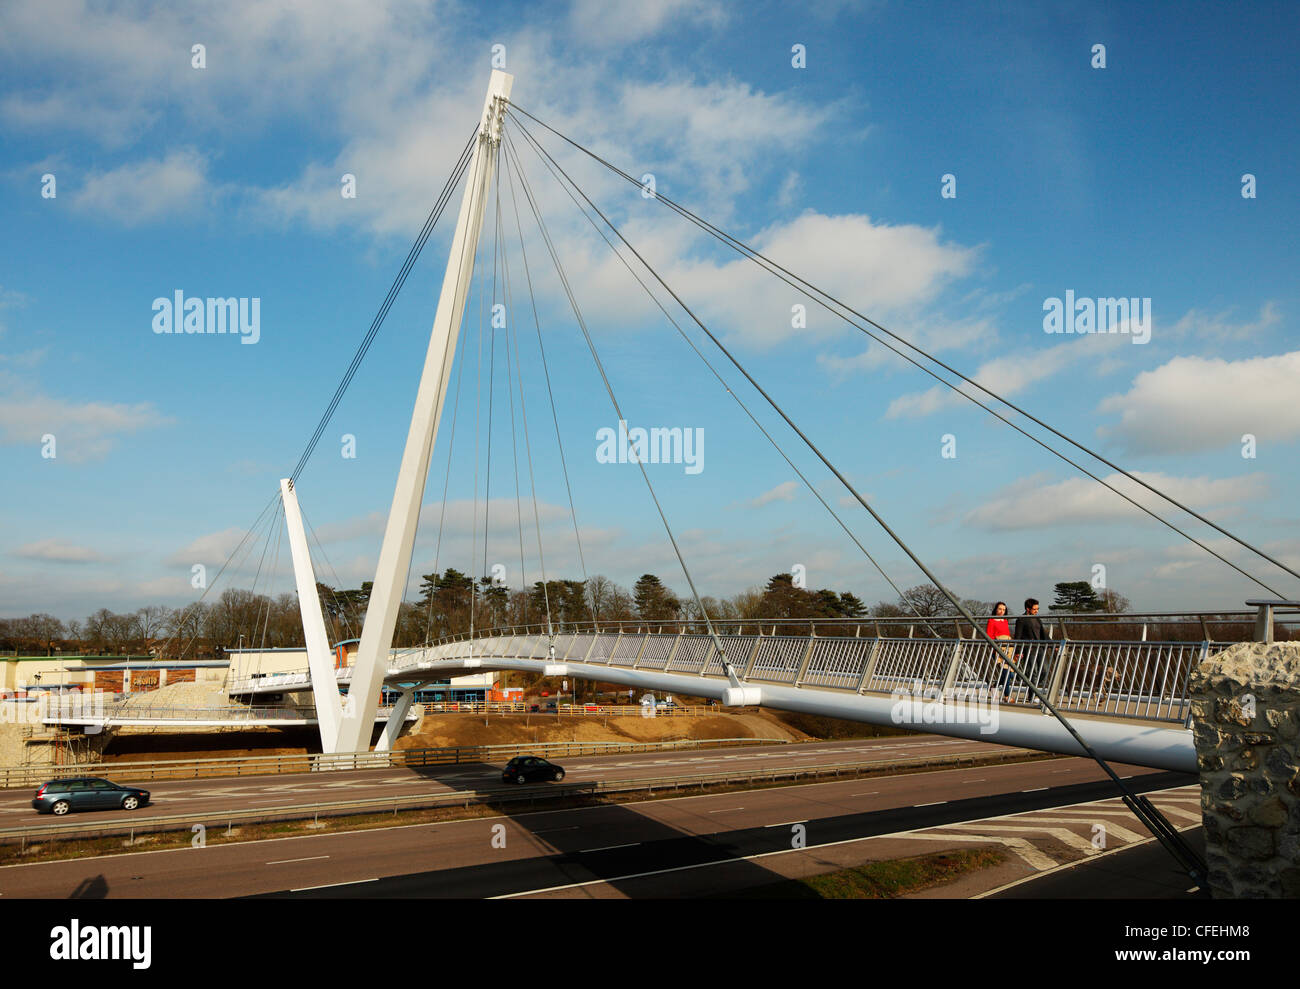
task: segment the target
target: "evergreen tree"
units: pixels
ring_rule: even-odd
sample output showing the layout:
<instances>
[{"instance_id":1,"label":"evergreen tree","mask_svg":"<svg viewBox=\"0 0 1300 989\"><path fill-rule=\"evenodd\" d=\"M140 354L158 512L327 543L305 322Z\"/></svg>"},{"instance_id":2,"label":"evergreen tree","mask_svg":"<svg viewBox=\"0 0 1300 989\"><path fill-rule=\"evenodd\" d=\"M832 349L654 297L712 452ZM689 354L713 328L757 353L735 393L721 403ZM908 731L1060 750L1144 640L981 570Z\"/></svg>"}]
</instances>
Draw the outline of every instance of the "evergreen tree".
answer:
<instances>
[{"instance_id":1,"label":"evergreen tree","mask_svg":"<svg viewBox=\"0 0 1300 989\"><path fill-rule=\"evenodd\" d=\"M1095 591L1087 580L1073 582L1059 582L1054 585L1055 599L1050 608L1051 611L1077 612L1094 612L1103 610L1105 606L1104 602L1098 598Z\"/></svg>"}]
</instances>

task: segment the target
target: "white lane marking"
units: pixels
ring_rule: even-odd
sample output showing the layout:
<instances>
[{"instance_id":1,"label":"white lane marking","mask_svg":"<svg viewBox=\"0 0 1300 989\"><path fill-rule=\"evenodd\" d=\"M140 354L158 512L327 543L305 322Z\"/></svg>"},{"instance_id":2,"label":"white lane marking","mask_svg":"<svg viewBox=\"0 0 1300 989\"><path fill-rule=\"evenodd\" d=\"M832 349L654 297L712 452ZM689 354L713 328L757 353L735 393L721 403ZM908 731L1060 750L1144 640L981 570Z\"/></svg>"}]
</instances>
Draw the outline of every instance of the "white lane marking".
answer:
<instances>
[{"instance_id":1,"label":"white lane marking","mask_svg":"<svg viewBox=\"0 0 1300 989\"><path fill-rule=\"evenodd\" d=\"M593 853L599 851L630 847L641 844L640 842L634 842L608 846L602 846L597 848L580 850L579 854Z\"/></svg>"},{"instance_id":2,"label":"white lane marking","mask_svg":"<svg viewBox=\"0 0 1300 989\"><path fill-rule=\"evenodd\" d=\"M1037 821L1066 824L1085 825L1100 824L1107 833L1115 836L1130 844L1144 840L1142 836L1120 825L1107 820L1096 820L1101 814L1097 812L1077 812L1079 817L1065 817L1055 813L1051 816L1037 817L1026 816L1021 819L1028 822ZM1131 813L1126 810L1126 814Z\"/></svg>"},{"instance_id":3,"label":"white lane marking","mask_svg":"<svg viewBox=\"0 0 1300 989\"><path fill-rule=\"evenodd\" d=\"M932 806L942 805L947 803L947 801L939 801L935 802L913 805L913 808L918 808Z\"/></svg>"},{"instance_id":4,"label":"white lane marking","mask_svg":"<svg viewBox=\"0 0 1300 989\"><path fill-rule=\"evenodd\" d=\"M724 813L742 810L745 809L742 807L735 808L731 808L708 811L709 814Z\"/></svg>"},{"instance_id":5,"label":"white lane marking","mask_svg":"<svg viewBox=\"0 0 1300 989\"><path fill-rule=\"evenodd\" d=\"M1051 771L1051 774L1066 773L1073 772L1073 769L1060 769L1062 770Z\"/></svg>"},{"instance_id":6,"label":"white lane marking","mask_svg":"<svg viewBox=\"0 0 1300 989\"><path fill-rule=\"evenodd\" d=\"M849 796L854 797L869 795L874 795L879 793L879 791L868 791L866 792L856 793Z\"/></svg>"},{"instance_id":7,"label":"white lane marking","mask_svg":"<svg viewBox=\"0 0 1300 989\"><path fill-rule=\"evenodd\" d=\"M330 855L322 855L318 856L271 861L264 864L268 865L284 864L325 859L330 858Z\"/></svg>"},{"instance_id":8,"label":"white lane marking","mask_svg":"<svg viewBox=\"0 0 1300 989\"><path fill-rule=\"evenodd\" d=\"M1037 871L1042 871L1056 867L1058 862L1040 851L1025 839L1021 838L989 835L966 835L930 834L905 834L906 840L959 841L966 841L986 843L991 842L1004 845L1016 853L1028 864Z\"/></svg>"},{"instance_id":9,"label":"white lane marking","mask_svg":"<svg viewBox=\"0 0 1300 989\"><path fill-rule=\"evenodd\" d=\"M1202 819L1202 815L1199 811L1193 812L1180 808L1174 805L1167 805L1159 808L1165 813L1180 816L1188 820L1199 821Z\"/></svg>"},{"instance_id":10,"label":"white lane marking","mask_svg":"<svg viewBox=\"0 0 1300 989\"><path fill-rule=\"evenodd\" d=\"M1043 791L1048 789L1048 787L1043 787L1033 788L1021 790L1022 793L1037 792Z\"/></svg>"},{"instance_id":11,"label":"white lane marking","mask_svg":"<svg viewBox=\"0 0 1300 989\"><path fill-rule=\"evenodd\" d=\"M774 824L766 825L766 828L792 826L798 824L807 824L807 819L802 820L785 822Z\"/></svg>"},{"instance_id":12,"label":"white lane marking","mask_svg":"<svg viewBox=\"0 0 1300 989\"><path fill-rule=\"evenodd\" d=\"M999 831L1005 831L1036 834L1044 834L1053 836L1070 846L1090 854L1097 850L1090 841L1084 839L1068 829L1064 828L1017 826L1000 824L990 825L984 822L980 823L952 825L953 828L966 830L975 829L991 829Z\"/></svg>"},{"instance_id":13,"label":"white lane marking","mask_svg":"<svg viewBox=\"0 0 1300 989\"><path fill-rule=\"evenodd\" d=\"M320 885L316 886L291 889L291 892L297 892L351 885L370 883L379 881L377 877L369 879Z\"/></svg>"},{"instance_id":14,"label":"white lane marking","mask_svg":"<svg viewBox=\"0 0 1300 989\"><path fill-rule=\"evenodd\" d=\"M983 778L979 779L959 781L963 784L966 784L980 782L984 782L987 780Z\"/></svg>"}]
</instances>

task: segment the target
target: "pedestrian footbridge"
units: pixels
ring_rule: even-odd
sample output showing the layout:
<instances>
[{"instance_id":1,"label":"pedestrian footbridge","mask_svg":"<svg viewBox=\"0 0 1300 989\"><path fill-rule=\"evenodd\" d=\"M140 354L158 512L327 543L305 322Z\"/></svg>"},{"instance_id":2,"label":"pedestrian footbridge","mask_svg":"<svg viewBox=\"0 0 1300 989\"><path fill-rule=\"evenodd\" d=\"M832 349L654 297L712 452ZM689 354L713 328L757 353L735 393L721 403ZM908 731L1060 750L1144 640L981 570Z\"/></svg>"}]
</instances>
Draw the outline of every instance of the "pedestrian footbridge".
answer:
<instances>
[{"instance_id":1,"label":"pedestrian footbridge","mask_svg":"<svg viewBox=\"0 0 1300 989\"><path fill-rule=\"evenodd\" d=\"M1085 753L1059 722L1041 711L1025 682L1009 680L1010 702L1004 700L999 657L985 640L966 636L948 619L949 638L936 636L938 619L916 638L916 625L881 629L877 623L821 625L797 634L782 622L736 628L717 637L740 685L729 680L712 636L685 623L669 626L580 627L551 634L539 626L503 629L446 639L423 648L394 650L384 677L386 689L400 692L398 723L420 687L463 673L512 670L616 683L628 687L716 699L729 707L750 705L922 730L1067 754ZM1127 763L1190 772L1197 770L1190 725L1189 674L1198 663L1233 644L1225 639L1070 639L1063 623L1055 624L1053 640L1021 644L1021 670L1102 757ZM310 674L303 672L231 681L231 694L254 695L310 689ZM1134 617L1124 626L1110 624L1107 633L1166 631L1171 627ZM333 672L338 686L349 686L353 670L349 666ZM1180 631L1209 625L1194 622L1181 624Z\"/></svg>"}]
</instances>

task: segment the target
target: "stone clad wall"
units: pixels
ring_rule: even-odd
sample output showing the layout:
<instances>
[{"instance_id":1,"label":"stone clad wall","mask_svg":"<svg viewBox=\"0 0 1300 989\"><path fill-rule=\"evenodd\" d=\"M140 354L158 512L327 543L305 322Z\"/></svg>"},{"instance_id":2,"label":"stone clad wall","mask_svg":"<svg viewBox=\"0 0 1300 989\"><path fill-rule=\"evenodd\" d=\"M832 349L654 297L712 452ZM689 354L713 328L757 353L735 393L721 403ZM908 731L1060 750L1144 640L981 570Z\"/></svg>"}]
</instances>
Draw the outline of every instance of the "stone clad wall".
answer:
<instances>
[{"instance_id":1,"label":"stone clad wall","mask_svg":"<svg viewBox=\"0 0 1300 989\"><path fill-rule=\"evenodd\" d=\"M1193 671L1190 682L1195 742L1201 779L1201 805L1206 838L1210 889L1215 897L1300 897L1300 643L1240 643L1209 659Z\"/></svg>"}]
</instances>

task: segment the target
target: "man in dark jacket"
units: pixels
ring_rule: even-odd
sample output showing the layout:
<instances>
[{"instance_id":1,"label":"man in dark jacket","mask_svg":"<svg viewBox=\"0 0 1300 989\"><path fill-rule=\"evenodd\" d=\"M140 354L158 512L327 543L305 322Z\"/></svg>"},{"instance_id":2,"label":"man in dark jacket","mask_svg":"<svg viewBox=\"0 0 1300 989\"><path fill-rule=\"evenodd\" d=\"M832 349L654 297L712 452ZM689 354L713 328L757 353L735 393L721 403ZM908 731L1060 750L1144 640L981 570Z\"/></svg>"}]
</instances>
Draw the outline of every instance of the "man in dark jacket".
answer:
<instances>
[{"instance_id":1,"label":"man in dark jacket","mask_svg":"<svg viewBox=\"0 0 1300 989\"><path fill-rule=\"evenodd\" d=\"M1038 643L1047 641L1047 637L1040 618L1038 618L1039 603L1036 599L1030 598L1024 601L1025 613L1017 618L1014 637L1016 644L1016 652L1015 661L1018 669L1038 688L1043 689L1040 679L1047 652L1047 647Z\"/></svg>"}]
</instances>

